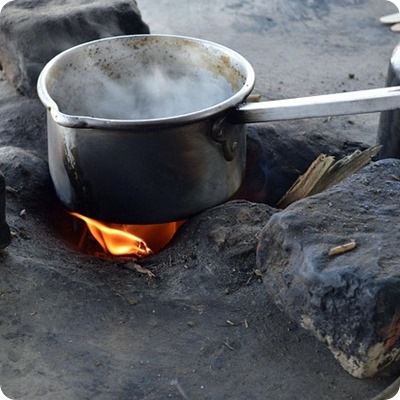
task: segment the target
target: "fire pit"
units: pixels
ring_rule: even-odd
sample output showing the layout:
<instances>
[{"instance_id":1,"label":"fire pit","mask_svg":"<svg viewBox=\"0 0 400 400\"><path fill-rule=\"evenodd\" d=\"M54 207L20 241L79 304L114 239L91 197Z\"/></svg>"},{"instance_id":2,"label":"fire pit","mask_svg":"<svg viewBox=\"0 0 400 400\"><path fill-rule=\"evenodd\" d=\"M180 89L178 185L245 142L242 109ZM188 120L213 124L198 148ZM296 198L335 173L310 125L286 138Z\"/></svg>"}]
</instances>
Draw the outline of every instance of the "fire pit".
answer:
<instances>
[{"instance_id":1,"label":"fire pit","mask_svg":"<svg viewBox=\"0 0 400 400\"><path fill-rule=\"evenodd\" d=\"M342 369L326 347L282 313L266 294L263 273L256 267L256 248L260 231L275 210L266 204L237 200L209 209L187 221L163 250L142 259L111 256L103 250L95 256L79 249L84 224L66 213L54 193L49 176L45 143L46 130L40 102L20 95L2 78L0 110L1 120L0 169L6 178L6 219L11 231L12 243L1 253L0 284L1 329L0 346L0 382L3 392L10 398L32 399L111 398L125 399L196 398L288 398L327 399L372 398L392 383L395 377L361 380L354 378ZM207 38L239 50L252 61L259 77L257 91L266 99L354 89L367 85L381 86L388 58L398 39L371 22L379 18L382 6L370 1L358 5L343 1L330 5L319 2L306 8L302 2L284 2L279 11L259 0L251 4L226 1L215 4L206 1L189 6L162 1L156 6L143 4L144 17L160 32L174 29L175 33ZM249 151L272 151L269 163L248 162L259 180L247 184L258 187L261 198L268 197L268 181L282 182L282 176L291 180L308 166L318 152L343 153L343 149L374 143L376 135L377 115L253 126L249 130ZM260 49L268 49L268 61L259 55ZM364 58L369 62L355 67L354 60ZM313 79L309 79L311 53L313 58ZM343 28L343 20L352 18L352 24ZM348 139L352 136L364 144L358 145ZM327 40L332 51L327 51Z\"/></svg>"}]
</instances>

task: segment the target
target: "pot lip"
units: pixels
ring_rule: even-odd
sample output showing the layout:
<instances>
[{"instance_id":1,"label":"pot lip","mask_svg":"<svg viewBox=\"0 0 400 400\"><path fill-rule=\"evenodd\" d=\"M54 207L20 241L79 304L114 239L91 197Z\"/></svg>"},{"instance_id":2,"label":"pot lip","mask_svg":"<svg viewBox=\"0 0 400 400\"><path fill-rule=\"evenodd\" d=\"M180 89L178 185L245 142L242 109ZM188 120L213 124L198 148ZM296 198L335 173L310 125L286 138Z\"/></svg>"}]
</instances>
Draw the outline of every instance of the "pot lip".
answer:
<instances>
[{"instance_id":1,"label":"pot lip","mask_svg":"<svg viewBox=\"0 0 400 400\"><path fill-rule=\"evenodd\" d=\"M57 55L47 63L40 73L37 84L37 89L38 95L41 101L50 113L54 121L61 126L79 129L87 129L126 130L134 128L151 127L157 126L157 127L186 124L208 118L237 107L240 103L244 102L253 89L255 82L255 73L253 67L247 59L235 51L223 45L210 41L192 37L179 35L159 34L141 34L139 35L126 35L114 36L95 40L83 43L65 50ZM114 119L75 115L66 114L60 111L58 106L49 93L46 87L46 83L49 72L54 66L58 62L70 53L76 51L80 48L100 42L134 38L142 39L147 37L151 38L170 39L181 39L207 45L218 48L231 55L244 67L246 75L244 84L234 95L217 104L194 112L168 117L149 119Z\"/></svg>"}]
</instances>

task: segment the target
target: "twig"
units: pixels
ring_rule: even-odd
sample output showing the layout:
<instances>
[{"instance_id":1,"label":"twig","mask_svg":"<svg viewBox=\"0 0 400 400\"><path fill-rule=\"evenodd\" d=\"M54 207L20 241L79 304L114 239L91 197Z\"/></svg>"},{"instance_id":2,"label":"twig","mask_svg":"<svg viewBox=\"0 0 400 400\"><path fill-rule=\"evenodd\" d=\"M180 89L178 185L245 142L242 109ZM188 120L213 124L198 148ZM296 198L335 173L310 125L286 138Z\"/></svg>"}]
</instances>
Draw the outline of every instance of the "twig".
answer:
<instances>
[{"instance_id":1,"label":"twig","mask_svg":"<svg viewBox=\"0 0 400 400\"><path fill-rule=\"evenodd\" d=\"M356 248L356 242L354 239L349 242L345 244L334 247L329 250L329 256L332 256L342 254L352 250Z\"/></svg>"},{"instance_id":2,"label":"twig","mask_svg":"<svg viewBox=\"0 0 400 400\"><path fill-rule=\"evenodd\" d=\"M188 397L182 388L177 379L173 379L171 382L171 385L176 387L177 390L182 397L186 400L190 399Z\"/></svg>"},{"instance_id":3,"label":"twig","mask_svg":"<svg viewBox=\"0 0 400 400\"><path fill-rule=\"evenodd\" d=\"M227 340L223 342L225 346L231 350L235 350L234 349L228 342L228 340Z\"/></svg>"},{"instance_id":4,"label":"twig","mask_svg":"<svg viewBox=\"0 0 400 400\"><path fill-rule=\"evenodd\" d=\"M129 263L125 264L124 263L124 267L130 270L143 274L147 275L149 278L153 278L157 276L156 275L148 269L134 262Z\"/></svg>"},{"instance_id":5,"label":"twig","mask_svg":"<svg viewBox=\"0 0 400 400\"><path fill-rule=\"evenodd\" d=\"M249 102L259 102L261 99L261 95L259 94L253 93L255 94L251 94L247 97L246 101Z\"/></svg>"},{"instance_id":6,"label":"twig","mask_svg":"<svg viewBox=\"0 0 400 400\"><path fill-rule=\"evenodd\" d=\"M7 192L14 194L18 194L19 192L19 190L14 188L10 186L6 186L6 188L5 188Z\"/></svg>"}]
</instances>

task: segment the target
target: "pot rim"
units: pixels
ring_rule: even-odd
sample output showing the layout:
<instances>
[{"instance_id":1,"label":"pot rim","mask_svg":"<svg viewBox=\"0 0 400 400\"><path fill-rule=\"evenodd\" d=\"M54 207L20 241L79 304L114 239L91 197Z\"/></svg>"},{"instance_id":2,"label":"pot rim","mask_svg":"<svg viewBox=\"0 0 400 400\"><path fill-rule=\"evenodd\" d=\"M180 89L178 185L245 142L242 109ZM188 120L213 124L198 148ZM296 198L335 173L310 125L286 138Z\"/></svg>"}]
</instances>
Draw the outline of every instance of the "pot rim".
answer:
<instances>
[{"instance_id":1,"label":"pot rim","mask_svg":"<svg viewBox=\"0 0 400 400\"><path fill-rule=\"evenodd\" d=\"M125 35L109 37L86 42L70 48L60 53L48 62L39 75L37 86L37 91L40 99L50 113L54 121L61 126L73 128L91 129L122 130L145 127L158 126L158 127L185 124L208 118L237 107L241 103L246 99L253 89L255 82L255 73L253 67L247 59L235 51L227 47L214 42L188 36L161 34L141 34L139 35ZM75 115L66 114L60 111L58 106L49 93L46 86L48 75L52 68L72 52L78 51L82 48L100 42L134 38L142 39L147 37L165 39L181 39L211 46L220 50L233 58L244 68L245 74L245 81L243 85L234 95L215 105L189 113L167 117L148 119L114 119Z\"/></svg>"}]
</instances>

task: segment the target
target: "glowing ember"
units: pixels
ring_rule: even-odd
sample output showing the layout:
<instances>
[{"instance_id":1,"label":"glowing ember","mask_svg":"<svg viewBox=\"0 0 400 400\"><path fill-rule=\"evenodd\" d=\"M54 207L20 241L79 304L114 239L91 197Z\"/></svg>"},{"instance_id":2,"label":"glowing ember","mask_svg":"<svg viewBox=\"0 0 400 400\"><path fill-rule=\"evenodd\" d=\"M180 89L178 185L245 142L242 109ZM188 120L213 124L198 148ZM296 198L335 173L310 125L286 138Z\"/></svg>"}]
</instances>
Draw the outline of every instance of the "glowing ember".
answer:
<instances>
[{"instance_id":1,"label":"glowing ember","mask_svg":"<svg viewBox=\"0 0 400 400\"><path fill-rule=\"evenodd\" d=\"M159 250L167 244L171 239L180 225L180 222L175 222L153 225L133 225L106 223L98 221L76 213L70 214L85 221L90 232L105 251L114 255L134 255L143 257Z\"/></svg>"}]
</instances>

